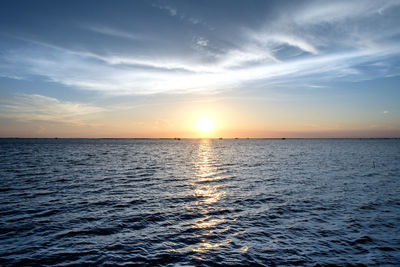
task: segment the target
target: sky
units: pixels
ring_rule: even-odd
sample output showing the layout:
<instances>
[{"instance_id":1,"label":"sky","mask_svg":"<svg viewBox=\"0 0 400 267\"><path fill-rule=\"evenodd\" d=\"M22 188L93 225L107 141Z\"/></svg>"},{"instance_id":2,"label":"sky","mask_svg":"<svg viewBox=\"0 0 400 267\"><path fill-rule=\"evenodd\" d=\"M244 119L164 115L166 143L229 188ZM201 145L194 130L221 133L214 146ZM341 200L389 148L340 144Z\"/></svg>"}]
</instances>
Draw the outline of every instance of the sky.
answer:
<instances>
[{"instance_id":1,"label":"sky","mask_svg":"<svg viewBox=\"0 0 400 267\"><path fill-rule=\"evenodd\" d=\"M374 137L400 137L400 0L324 1L125 1L35 1L3 0L0 4L0 137L111 137L120 138L225 137L277 138ZM213 122L214 129L206 134L196 129L196 123L205 118Z\"/></svg>"}]
</instances>

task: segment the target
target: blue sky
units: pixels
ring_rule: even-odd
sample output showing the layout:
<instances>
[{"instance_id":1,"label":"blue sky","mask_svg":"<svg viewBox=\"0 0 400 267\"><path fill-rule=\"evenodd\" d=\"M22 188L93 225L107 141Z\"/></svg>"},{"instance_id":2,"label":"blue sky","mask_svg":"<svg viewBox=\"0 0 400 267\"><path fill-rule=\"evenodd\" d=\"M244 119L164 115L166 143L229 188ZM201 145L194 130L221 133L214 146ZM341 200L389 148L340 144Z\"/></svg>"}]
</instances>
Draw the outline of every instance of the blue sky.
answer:
<instances>
[{"instance_id":1,"label":"blue sky","mask_svg":"<svg viewBox=\"0 0 400 267\"><path fill-rule=\"evenodd\" d=\"M219 127L215 135L263 137L370 137L400 136L400 1L366 1L22 1L1 1L0 14L0 136L67 137L170 137L177 136L196 137L191 122L202 116L213 117Z\"/></svg>"}]
</instances>

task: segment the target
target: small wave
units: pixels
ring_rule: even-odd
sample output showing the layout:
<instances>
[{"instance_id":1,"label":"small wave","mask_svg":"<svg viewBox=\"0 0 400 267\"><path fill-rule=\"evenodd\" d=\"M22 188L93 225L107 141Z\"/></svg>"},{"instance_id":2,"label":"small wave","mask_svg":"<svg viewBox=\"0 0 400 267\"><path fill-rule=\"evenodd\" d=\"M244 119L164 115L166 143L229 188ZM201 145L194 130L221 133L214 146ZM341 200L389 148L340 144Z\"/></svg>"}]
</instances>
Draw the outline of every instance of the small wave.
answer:
<instances>
[{"instance_id":1,"label":"small wave","mask_svg":"<svg viewBox=\"0 0 400 267\"><path fill-rule=\"evenodd\" d=\"M400 140L349 140L291 140L285 143L278 140L220 140L216 141L182 140L178 144L173 140L87 140L32 141L2 140L0 144L2 151L0 166L0 265L49 265L54 266L77 265L198 266L287 266L364 265L368 266L399 265L400 252L399 239L396 235L400 216L400 170L396 161L400 154ZM371 167L371 157L379 169Z\"/></svg>"}]
</instances>

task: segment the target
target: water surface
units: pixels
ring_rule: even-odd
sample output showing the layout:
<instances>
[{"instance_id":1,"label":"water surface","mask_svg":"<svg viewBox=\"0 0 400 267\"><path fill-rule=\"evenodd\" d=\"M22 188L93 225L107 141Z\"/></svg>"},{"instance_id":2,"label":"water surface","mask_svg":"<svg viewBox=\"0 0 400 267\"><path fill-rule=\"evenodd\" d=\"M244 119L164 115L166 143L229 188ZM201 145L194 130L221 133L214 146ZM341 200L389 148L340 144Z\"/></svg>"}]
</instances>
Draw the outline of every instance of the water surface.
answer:
<instances>
[{"instance_id":1,"label":"water surface","mask_svg":"<svg viewBox=\"0 0 400 267\"><path fill-rule=\"evenodd\" d=\"M79 264L106 265L194 265L198 266L221 265L247 265L274 266L332 264L400 265L400 140L323 139L319 140L191 140L67 139L1 139L0 144L0 265L75 265Z\"/></svg>"}]
</instances>

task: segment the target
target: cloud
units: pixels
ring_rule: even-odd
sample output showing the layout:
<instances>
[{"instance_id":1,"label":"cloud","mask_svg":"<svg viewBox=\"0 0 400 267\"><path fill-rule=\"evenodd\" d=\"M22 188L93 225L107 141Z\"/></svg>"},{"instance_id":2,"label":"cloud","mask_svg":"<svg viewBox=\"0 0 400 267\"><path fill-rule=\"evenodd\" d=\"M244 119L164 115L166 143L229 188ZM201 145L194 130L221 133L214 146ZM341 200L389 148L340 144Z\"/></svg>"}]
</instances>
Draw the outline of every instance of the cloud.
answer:
<instances>
[{"instance_id":1,"label":"cloud","mask_svg":"<svg viewBox=\"0 0 400 267\"><path fill-rule=\"evenodd\" d=\"M385 114L387 114L391 111L387 110L384 110L383 113Z\"/></svg>"},{"instance_id":2,"label":"cloud","mask_svg":"<svg viewBox=\"0 0 400 267\"><path fill-rule=\"evenodd\" d=\"M25 78L20 76L15 75L1 74L0 73L0 78L5 78L17 80L25 80Z\"/></svg>"},{"instance_id":3,"label":"cloud","mask_svg":"<svg viewBox=\"0 0 400 267\"><path fill-rule=\"evenodd\" d=\"M178 13L177 9L168 5L157 5L153 4L152 6L160 9L163 10L167 11L170 16L176 16Z\"/></svg>"},{"instance_id":4,"label":"cloud","mask_svg":"<svg viewBox=\"0 0 400 267\"><path fill-rule=\"evenodd\" d=\"M325 88L328 86L320 85L310 84L306 86L309 86L307 87L314 88Z\"/></svg>"},{"instance_id":5,"label":"cloud","mask_svg":"<svg viewBox=\"0 0 400 267\"><path fill-rule=\"evenodd\" d=\"M83 25L82 28L89 30L93 32L102 34L104 35L116 37L129 39L132 40L139 40L143 39L143 36L138 34L133 34L130 32L124 31L119 29L115 29L107 26L98 26L90 25L92 26L87 25Z\"/></svg>"},{"instance_id":6,"label":"cloud","mask_svg":"<svg viewBox=\"0 0 400 267\"><path fill-rule=\"evenodd\" d=\"M197 24L201 23L201 20L200 19L191 17L190 19L189 17L189 21L193 24Z\"/></svg>"},{"instance_id":7,"label":"cloud","mask_svg":"<svg viewBox=\"0 0 400 267\"><path fill-rule=\"evenodd\" d=\"M155 58L144 59L107 57L90 54L71 52L63 50L46 48L44 52L40 50L36 51L32 50L21 53L8 53L6 62L18 65L22 73L34 74L46 77L51 81L82 89L99 91L109 94L123 95L128 94L149 94L170 92L171 93L208 92L228 89L245 83L259 80L270 81L277 79L292 79L299 77L318 74L317 81L324 78L358 76L362 75L362 71L352 68L358 64L369 62L380 61L394 53L399 53L398 48L387 49L383 51L362 51L320 56L283 62L277 62L266 52L252 48L247 50L230 50L225 54L220 55L217 62L209 64L193 63L188 60L180 59L162 60ZM105 64L100 64L99 59L103 60ZM259 63L254 65L244 63Z\"/></svg>"},{"instance_id":8,"label":"cloud","mask_svg":"<svg viewBox=\"0 0 400 267\"><path fill-rule=\"evenodd\" d=\"M357 0L355 1L311 1L298 11L292 18L298 24L311 24L330 23L334 23L350 19L351 20L368 17L375 15L381 15L386 10L396 6L400 5L400 1L396 0L385 0L381 1L367 0Z\"/></svg>"},{"instance_id":9,"label":"cloud","mask_svg":"<svg viewBox=\"0 0 400 267\"><path fill-rule=\"evenodd\" d=\"M202 37L198 37L197 39L196 37L196 43L197 45L205 47L208 46L209 40L206 39Z\"/></svg>"},{"instance_id":10,"label":"cloud","mask_svg":"<svg viewBox=\"0 0 400 267\"><path fill-rule=\"evenodd\" d=\"M275 33L271 33L267 31L265 32L254 32L250 34L252 39L264 45L275 47L280 44L286 44L300 49L303 51L308 52L312 54L318 54L318 49L312 45L312 44L301 38L292 34Z\"/></svg>"},{"instance_id":11,"label":"cloud","mask_svg":"<svg viewBox=\"0 0 400 267\"><path fill-rule=\"evenodd\" d=\"M88 125L89 123L85 122L81 117L87 115L105 111L105 109L87 104L77 103L75 102L61 101L55 98L35 94L31 95L27 94L20 94L10 98L4 98L0 100L0 116L4 118L11 118L20 121L42 121L64 123L78 125Z\"/></svg>"},{"instance_id":12,"label":"cloud","mask_svg":"<svg viewBox=\"0 0 400 267\"><path fill-rule=\"evenodd\" d=\"M280 11L273 20L267 20L264 25L257 30L252 29L248 30L249 36L255 40L281 50L280 44L285 44L315 55L343 51L366 49L379 49L386 45L391 38L395 38L400 32L396 18L396 11L390 12L400 5L400 1L381 1L364 0L360 1L309 1L300 3L284 11ZM383 8L387 14L384 16L380 15L380 10Z\"/></svg>"},{"instance_id":13,"label":"cloud","mask_svg":"<svg viewBox=\"0 0 400 267\"><path fill-rule=\"evenodd\" d=\"M274 35L276 36L272 36L272 40L275 41L288 44L289 45L296 47L306 52L308 52L314 54L318 54L318 50L313 45L302 39L296 36L284 35Z\"/></svg>"},{"instance_id":14,"label":"cloud","mask_svg":"<svg viewBox=\"0 0 400 267\"><path fill-rule=\"evenodd\" d=\"M233 67L240 67L249 63L255 63L259 62L268 63L274 63L279 62L267 49L267 51L252 47L248 47L248 48L227 50L227 53L219 56L220 60L219 66L226 69Z\"/></svg>"},{"instance_id":15,"label":"cloud","mask_svg":"<svg viewBox=\"0 0 400 267\"><path fill-rule=\"evenodd\" d=\"M206 27L209 29L213 29L210 26L199 18L195 17L189 16L181 12L178 12L178 9L169 5L159 5L153 4L152 6L161 10L167 11L170 16L175 17L176 17L181 20L184 21L188 22L194 25L201 25Z\"/></svg>"},{"instance_id":16,"label":"cloud","mask_svg":"<svg viewBox=\"0 0 400 267\"><path fill-rule=\"evenodd\" d=\"M391 1L378 2L339 1L331 2L313 1L297 5L295 9L280 10L273 21L267 21L258 27L246 27L231 29L229 25L225 25L227 33L222 30L217 34L203 29L195 32L193 25L179 38L163 42L162 38L142 42L150 46L137 51L134 46L118 50L120 46L106 47L88 46L80 50L74 48L57 46L49 42L32 42L19 49L10 49L0 55L0 69L11 76L21 77L35 75L47 80L83 90L92 90L114 95L170 93L216 92L258 83L259 87L279 82L297 86L296 78L307 77L303 84L310 84L310 87L319 88L317 84L336 79L353 81L398 75L398 69L386 63L391 58L399 57L400 50L397 39L392 39L399 32L396 21L388 18L392 8L399 2ZM101 26L85 26L88 30L108 36L137 40L150 33L146 32L135 34L105 25ZM160 9L168 11L169 15L182 19L176 8L168 6L154 6ZM174 48L171 53L167 45ZM156 42L160 43L158 47L153 46ZM380 15L384 11L385 16Z\"/></svg>"}]
</instances>

